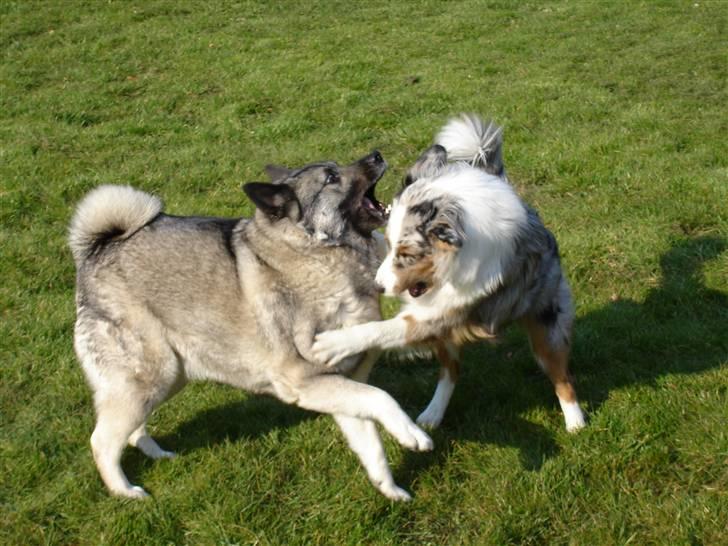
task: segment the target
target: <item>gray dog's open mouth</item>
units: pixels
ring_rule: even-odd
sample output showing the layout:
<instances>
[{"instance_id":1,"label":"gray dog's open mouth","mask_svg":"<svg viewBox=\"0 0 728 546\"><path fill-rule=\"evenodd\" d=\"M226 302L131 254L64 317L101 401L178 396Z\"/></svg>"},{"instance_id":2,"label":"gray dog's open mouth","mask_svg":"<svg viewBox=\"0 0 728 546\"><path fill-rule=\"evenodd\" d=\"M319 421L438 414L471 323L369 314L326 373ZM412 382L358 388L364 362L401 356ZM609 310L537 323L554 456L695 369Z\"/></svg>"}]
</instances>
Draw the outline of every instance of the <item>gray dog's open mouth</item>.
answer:
<instances>
[{"instance_id":1,"label":"gray dog's open mouth","mask_svg":"<svg viewBox=\"0 0 728 546\"><path fill-rule=\"evenodd\" d=\"M357 193L352 196L352 222L355 229L364 236L371 236L372 231L386 224L388 216L387 207L377 199L375 192L377 184L384 174L387 168L387 163L378 151L375 151L355 163L357 182Z\"/></svg>"},{"instance_id":2,"label":"gray dog's open mouth","mask_svg":"<svg viewBox=\"0 0 728 546\"><path fill-rule=\"evenodd\" d=\"M377 221L383 224L387 220L388 214L387 207L382 203L378 201L375 195L376 181L365 193L362 198L360 207Z\"/></svg>"}]
</instances>

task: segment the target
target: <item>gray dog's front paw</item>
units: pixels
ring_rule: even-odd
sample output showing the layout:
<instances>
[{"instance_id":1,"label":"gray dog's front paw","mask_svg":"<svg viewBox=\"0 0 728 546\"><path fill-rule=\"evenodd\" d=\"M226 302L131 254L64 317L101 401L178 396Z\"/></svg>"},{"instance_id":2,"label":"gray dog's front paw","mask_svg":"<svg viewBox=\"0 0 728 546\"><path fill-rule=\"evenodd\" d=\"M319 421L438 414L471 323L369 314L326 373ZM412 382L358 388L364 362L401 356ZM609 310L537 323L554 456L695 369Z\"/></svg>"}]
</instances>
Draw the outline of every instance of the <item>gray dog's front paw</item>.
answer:
<instances>
[{"instance_id":1,"label":"gray dog's front paw","mask_svg":"<svg viewBox=\"0 0 728 546\"><path fill-rule=\"evenodd\" d=\"M434 448L434 444L431 438L419 427L411 422L403 423L403 424L400 430L396 431L395 436L402 446L410 450L419 452L430 451Z\"/></svg>"}]
</instances>

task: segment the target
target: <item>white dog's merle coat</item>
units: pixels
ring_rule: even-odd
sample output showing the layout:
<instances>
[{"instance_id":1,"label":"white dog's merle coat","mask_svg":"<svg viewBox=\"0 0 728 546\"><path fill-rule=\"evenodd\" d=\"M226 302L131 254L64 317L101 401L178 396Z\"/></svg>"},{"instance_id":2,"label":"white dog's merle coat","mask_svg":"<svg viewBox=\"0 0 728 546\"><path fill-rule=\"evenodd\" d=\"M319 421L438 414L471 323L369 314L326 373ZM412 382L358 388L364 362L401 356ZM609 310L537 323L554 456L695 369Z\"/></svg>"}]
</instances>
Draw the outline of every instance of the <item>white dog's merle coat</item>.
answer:
<instances>
[{"instance_id":1,"label":"white dog's merle coat","mask_svg":"<svg viewBox=\"0 0 728 546\"><path fill-rule=\"evenodd\" d=\"M527 329L536 359L554 384L569 432L584 427L584 416L578 404L567 368L573 316L570 289L561 269L556 239L543 225L537 213L521 201L508 181L502 161L502 129L472 116L451 120L437 136L436 143L422 154L405 178L405 188L394 200L386 234L388 252L375 277L387 294L399 296L405 304L396 318L320 333L312 350L323 361L333 365L344 357L375 347L386 349L426 343L434 349L442 365L440 380L431 403L418 418L420 425L437 426L441 422L459 373L459 349L465 341L496 336L509 322L518 321Z\"/></svg>"}]
</instances>

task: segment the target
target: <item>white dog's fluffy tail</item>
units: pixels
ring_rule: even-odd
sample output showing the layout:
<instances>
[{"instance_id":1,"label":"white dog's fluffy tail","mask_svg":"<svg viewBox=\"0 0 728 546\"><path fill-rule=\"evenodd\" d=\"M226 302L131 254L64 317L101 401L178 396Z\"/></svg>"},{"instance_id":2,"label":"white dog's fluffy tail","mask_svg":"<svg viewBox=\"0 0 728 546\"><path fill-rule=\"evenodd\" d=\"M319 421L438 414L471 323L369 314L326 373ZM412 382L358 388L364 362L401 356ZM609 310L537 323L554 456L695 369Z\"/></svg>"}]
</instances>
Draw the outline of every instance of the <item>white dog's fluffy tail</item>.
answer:
<instances>
[{"instance_id":1,"label":"white dog's fluffy tail","mask_svg":"<svg viewBox=\"0 0 728 546\"><path fill-rule=\"evenodd\" d=\"M491 174L503 177L505 175L502 157L503 133L502 128L490 121L485 122L478 116L471 114L464 114L460 117L451 119L437 135L435 142L445 148L449 161L464 161L475 167L480 168Z\"/></svg>"},{"instance_id":2,"label":"white dog's fluffy tail","mask_svg":"<svg viewBox=\"0 0 728 546\"><path fill-rule=\"evenodd\" d=\"M159 198L127 186L102 185L88 193L79 204L70 225L69 242L75 261L78 265L98 246L112 239L119 240L128 237L148 223L162 211L163 205Z\"/></svg>"}]
</instances>

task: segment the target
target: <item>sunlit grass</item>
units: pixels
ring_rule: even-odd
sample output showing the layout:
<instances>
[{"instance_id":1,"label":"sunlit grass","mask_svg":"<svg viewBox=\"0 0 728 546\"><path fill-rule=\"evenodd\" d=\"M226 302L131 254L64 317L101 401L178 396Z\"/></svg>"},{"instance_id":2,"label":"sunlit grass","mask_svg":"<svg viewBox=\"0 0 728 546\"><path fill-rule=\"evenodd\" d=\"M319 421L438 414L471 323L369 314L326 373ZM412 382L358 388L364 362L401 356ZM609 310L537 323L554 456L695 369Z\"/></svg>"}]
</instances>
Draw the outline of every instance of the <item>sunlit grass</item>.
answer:
<instances>
[{"instance_id":1,"label":"sunlit grass","mask_svg":"<svg viewBox=\"0 0 728 546\"><path fill-rule=\"evenodd\" d=\"M728 517L728 152L726 10L722 2L439 2L203 3L184 5L170 1L94 3L0 2L0 429L0 543L249 544L717 544L725 542ZM163 447L177 451L178 459L153 462L129 448L122 461L131 478L154 494L148 502L132 503L108 497L96 472L87 442L94 423L91 398L72 350L74 270L64 239L73 206L84 193L99 183L129 183L162 196L171 213L237 216L253 211L240 190L241 183L262 178L265 163L299 165L322 158L350 161L377 147L391 165L379 195L390 199L403 173L450 114L474 110L506 126L505 159L511 179L557 235L578 305L573 365L579 393L590 416L589 428L575 436L566 434L553 392L531 359L524 337L514 330L500 346L468 348L462 378L431 454L409 454L386 438L396 480L415 494L414 503L394 506L374 491L331 419L216 385L194 385L158 410L150 425ZM385 358L371 379L394 395L413 417L427 404L437 378L437 365L428 361L402 362Z\"/></svg>"}]
</instances>

